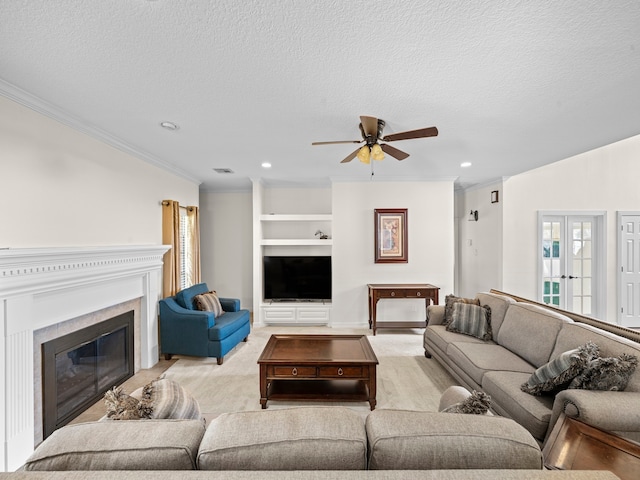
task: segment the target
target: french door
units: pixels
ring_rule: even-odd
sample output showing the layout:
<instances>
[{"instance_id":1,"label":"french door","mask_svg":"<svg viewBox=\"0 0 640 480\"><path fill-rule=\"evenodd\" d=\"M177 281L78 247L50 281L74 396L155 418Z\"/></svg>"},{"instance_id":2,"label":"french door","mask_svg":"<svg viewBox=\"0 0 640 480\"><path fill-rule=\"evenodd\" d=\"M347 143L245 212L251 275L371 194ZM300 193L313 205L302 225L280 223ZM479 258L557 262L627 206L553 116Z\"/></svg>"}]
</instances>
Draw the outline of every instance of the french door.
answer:
<instances>
[{"instance_id":1,"label":"french door","mask_svg":"<svg viewBox=\"0 0 640 480\"><path fill-rule=\"evenodd\" d=\"M541 214L539 225L541 241L539 279L539 300L544 303L587 316L597 316L602 313L603 295L602 238L604 215L573 215Z\"/></svg>"}]
</instances>

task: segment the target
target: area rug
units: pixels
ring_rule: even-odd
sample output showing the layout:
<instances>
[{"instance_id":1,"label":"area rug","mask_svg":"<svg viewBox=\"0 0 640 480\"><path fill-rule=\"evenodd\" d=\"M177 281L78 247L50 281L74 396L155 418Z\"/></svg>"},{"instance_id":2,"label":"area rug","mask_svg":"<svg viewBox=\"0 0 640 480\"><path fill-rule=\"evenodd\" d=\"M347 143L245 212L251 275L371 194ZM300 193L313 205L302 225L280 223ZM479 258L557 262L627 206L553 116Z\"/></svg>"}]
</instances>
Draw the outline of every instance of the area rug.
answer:
<instances>
[{"instance_id":1,"label":"area rug","mask_svg":"<svg viewBox=\"0 0 640 480\"><path fill-rule=\"evenodd\" d=\"M165 373L166 378L176 381L196 398L205 419L210 420L225 412L260 410L259 373L258 359L270 336L275 333L336 334L366 334L379 362L377 369L377 408L437 411L441 393L456 382L435 360L425 358L422 343L422 330L386 330L373 336L369 329L336 329L325 327L263 327L253 329L247 342L242 342L224 358L224 365L217 365L215 358L205 358L181 356ZM268 409L288 408L295 406L320 405L343 405L365 415L369 412L368 402L321 402L311 401L291 402L269 400Z\"/></svg>"}]
</instances>

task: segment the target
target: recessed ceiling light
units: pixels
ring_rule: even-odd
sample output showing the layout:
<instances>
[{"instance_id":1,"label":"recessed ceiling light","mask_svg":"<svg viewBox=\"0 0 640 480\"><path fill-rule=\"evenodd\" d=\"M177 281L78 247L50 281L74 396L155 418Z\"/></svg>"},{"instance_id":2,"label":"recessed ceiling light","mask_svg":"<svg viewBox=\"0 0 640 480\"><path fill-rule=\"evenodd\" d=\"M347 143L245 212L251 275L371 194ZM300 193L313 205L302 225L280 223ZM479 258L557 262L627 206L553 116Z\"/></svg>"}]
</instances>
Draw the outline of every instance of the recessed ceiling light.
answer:
<instances>
[{"instance_id":1,"label":"recessed ceiling light","mask_svg":"<svg viewBox=\"0 0 640 480\"><path fill-rule=\"evenodd\" d=\"M271 168L272 164L268 162L264 162L260 165L264 168Z\"/></svg>"},{"instance_id":2,"label":"recessed ceiling light","mask_svg":"<svg viewBox=\"0 0 640 480\"><path fill-rule=\"evenodd\" d=\"M160 123L160 125L161 127L166 129L169 130L174 131L179 129L179 126L172 122L164 121Z\"/></svg>"},{"instance_id":3,"label":"recessed ceiling light","mask_svg":"<svg viewBox=\"0 0 640 480\"><path fill-rule=\"evenodd\" d=\"M470 162L464 162L460 164L460 167L466 168L471 166L473 164Z\"/></svg>"}]
</instances>

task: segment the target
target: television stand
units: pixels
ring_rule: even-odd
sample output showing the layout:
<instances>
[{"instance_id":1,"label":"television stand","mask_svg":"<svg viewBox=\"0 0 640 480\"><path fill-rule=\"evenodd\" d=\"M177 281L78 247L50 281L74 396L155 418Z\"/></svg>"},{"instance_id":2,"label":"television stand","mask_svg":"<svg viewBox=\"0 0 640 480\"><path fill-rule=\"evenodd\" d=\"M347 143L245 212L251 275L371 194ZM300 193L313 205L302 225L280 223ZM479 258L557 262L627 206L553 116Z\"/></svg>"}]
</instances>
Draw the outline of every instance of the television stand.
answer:
<instances>
[{"instance_id":1,"label":"television stand","mask_svg":"<svg viewBox=\"0 0 640 480\"><path fill-rule=\"evenodd\" d=\"M293 299L288 301L284 299L265 300L260 306L262 323L266 325L297 325L301 326L320 325L329 325L330 321L332 306L330 300L310 300Z\"/></svg>"},{"instance_id":2,"label":"television stand","mask_svg":"<svg viewBox=\"0 0 640 480\"><path fill-rule=\"evenodd\" d=\"M332 301L325 299L307 299L285 298L280 298L276 299L268 299L269 304L278 303L316 303L324 305Z\"/></svg>"}]
</instances>

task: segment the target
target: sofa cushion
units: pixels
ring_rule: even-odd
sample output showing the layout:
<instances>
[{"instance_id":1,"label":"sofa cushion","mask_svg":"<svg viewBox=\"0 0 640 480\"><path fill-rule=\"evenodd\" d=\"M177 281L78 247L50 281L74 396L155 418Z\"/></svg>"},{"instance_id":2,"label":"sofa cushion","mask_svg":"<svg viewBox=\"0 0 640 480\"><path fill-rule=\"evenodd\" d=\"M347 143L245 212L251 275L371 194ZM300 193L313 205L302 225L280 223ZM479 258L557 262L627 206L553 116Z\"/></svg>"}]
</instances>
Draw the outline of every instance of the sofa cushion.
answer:
<instances>
[{"instance_id":1,"label":"sofa cushion","mask_svg":"<svg viewBox=\"0 0 640 480\"><path fill-rule=\"evenodd\" d=\"M471 343L484 344L489 343L493 344L495 342L486 342L478 338L454 332L447 331L445 325L436 325L432 326L428 326L425 330L424 335L425 344L432 343L436 345L441 351L445 352L450 344L454 342L459 343Z\"/></svg>"},{"instance_id":2,"label":"sofa cushion","mask_svg":"<svg viewBox=\"0 0 640 480\"><path fill-rule=\"evenodd\" d=\"M344 407L299 407L285 409L228 413L220 415L210 423L201 444L197 459L199 469L204 470L361 470L366 468L367 440L363 418L356 412Z\"/></svg>"},{"instance_id":3,"label":"sofa cushion","mask_svg":"<svg viewBox=\"0 0 640 480\"><path fill-rule=\"evenodd\" d=\"M161 378L153 381L143 387L140 403L140 410L146 418L159 419L202 419L199 405L196 399L187 392L184 388L174 381L165 378Z\"/></svg>"},{"instance_id":4,"label":"sofa cushion","mask_svg":"<svg viewBox=\"0 0 640 480\"><path fill-rule=\"evenodd\" d=\"M225 339L250 322L250 318L249 311L243 309L236 312L227 312L223 315L217 318L216 321L215 327L208 329L208 338L212 341L219 341Z\"/></svg>"},{"instance_id":5,"label":"sofa cushion","mask_svg":"<svg viewBox=\"0 0 640 480\"><path fill-rule=\"evenodd\" d=\"M598 356L598 346L590 341L586 344L575 349L564 352L551 360L546 364L538 368L525 383L521 387L522 391L536 395L557 390L567 386L576 377L582 373L589 364L589 362Z\"/></svg>"},{"instance_id":6,"label":"sofa cushion","mask_svg":"<svg viewBox=\"0 0 640 480\"><path fill-rule=\"evenodd\" d=\"M616 357L623 353L636 356L640 358L640 344L609 332L601 330L589 325L577 323L573 323L564 325L558 336L554 354L571 349L590 341L598 345L601 357ZM640 392L640 371L637 369L631 376L625 391Z\"/></svg>"},{"instance_id":7,"label":"sofa cushion","mask_svg":"<svg viewBox=\"0 0 640 480\"><path fill-rule=\"evenodd\" d=\"M24 470L53 471L82 470L194 470L196 466L196 455L205 430L204 422L196 420L141 420L137 421L102 421L68 425L57 430L42 443L27 460L24 466Z\"/></svg>"},{"instance_id":8,"label":"sofa cushion","mask_svg":"<svg viewBox=\"0 0 640 480\"><path fill-rule=\"evenodd\" d=\"M444 323L445 325L449 324L452 320L453 308L456 303L472 304L476 305L480 305L479 300L475 298L468 298L458 297L452 294L445 296L444 319Z\"/></svg>"},{"instance_id":9,"label":"sofa cushion","mask_svg":"<svg viewBox=\"0 0 640 480\"><path fill-rule=\"evenodd\" d=\"M215 291L209 291L209 292L197 295L194 298L194 308L200 311L205 311L212 312L216 318L224 313L221 303Z\"/></svg>"},{"instance_id":10,"label":"sofa cushion","mask_svg":"<svg viewBox=\"0 0 640 480\"><path fill-rule=\"evenodd\" d=\"M545 438L552 411L554 397L550 395L534 396L520 390L520 385L528 379L529 374L517 372L501 371L492 371L484 374L482 387L483 391L492 397L492 409L499 414L513 419L526 428L537 439L541 441Z\"/></svg>"},{"instance_id":11,"label":"sofa cushion","mask_svg":"<svg viewBox=\"0 0 640 480\"><path fill-rule=\"evenodd\" d=\"M504 319L506 313L510 305L511 305L517 302L510 297L503 295L485 292L477 293L477 298L481 305L487 305L491 310L491 322L493 337L497 336Z\"/></svg>"},{"instance_id":12,"label":"sofa cushion","mask_svg":"<svg viewBox=\"0 0 640 480\"><path fill-rule=\"evenodd\" d=\"M514 353L526 360L537 368L548 362L556 342L556 338L564 323L572 323L573 321L567 317L544 307L523 303L518 303L510 305L498 334L495 338L498 344L502 345Z\"/></svg>"},{"instance_id":13,"label":"sofa cushion","mask_svg":"<svg viewBox=\"0 0 640 480\"><path fill-rule=\"evenodd\" d=\"M205 283L200 283L182 290L176 293L175 297L175 301L182 307L186 309L193 310L195 309L194 304L194 300L195 296L210 291Z\"/></svg>"},{"instance_id":14,"label":"sofa cushion","mask_svg":"<svg viewBox=\"0 0 640 480\"><path fill-rule=\"evenodd\" d=\"M492 344L483 344L460 342L454 342L448 346L446 353L450 360L457 365L463 370L479 385L483 385L483 377L487 372L495 370L503 370L521 372L530 375L536 369L524 360L500 345Z\"/></svg>"},{"instance_id":15,"label":"sofa cushion","mask_svg":"<svg viewBox=\"0 0 640 480\"><path fill-rule=\"evenodd\" d=\"M367 416L366 427L369 444L369 470L428 470L451 469L542 469L542 456L539 446L529 432L512 420L493 416L477 415L449 415L444 413L381 409L373 411Z\"/></svg>"},{"instance_id":16,"label":"sofa cushion","mask_svg":"<svg viewBox=\"0 0 640 480\"><path fill-rule=\"evenodd\" d=\"M454 303L451 322L446 325L447 330L473 336L482 340L488 341L492 339L491 320L491 309L487 306L481 306L460 302Z\"/></svg>"}]
</instances>

